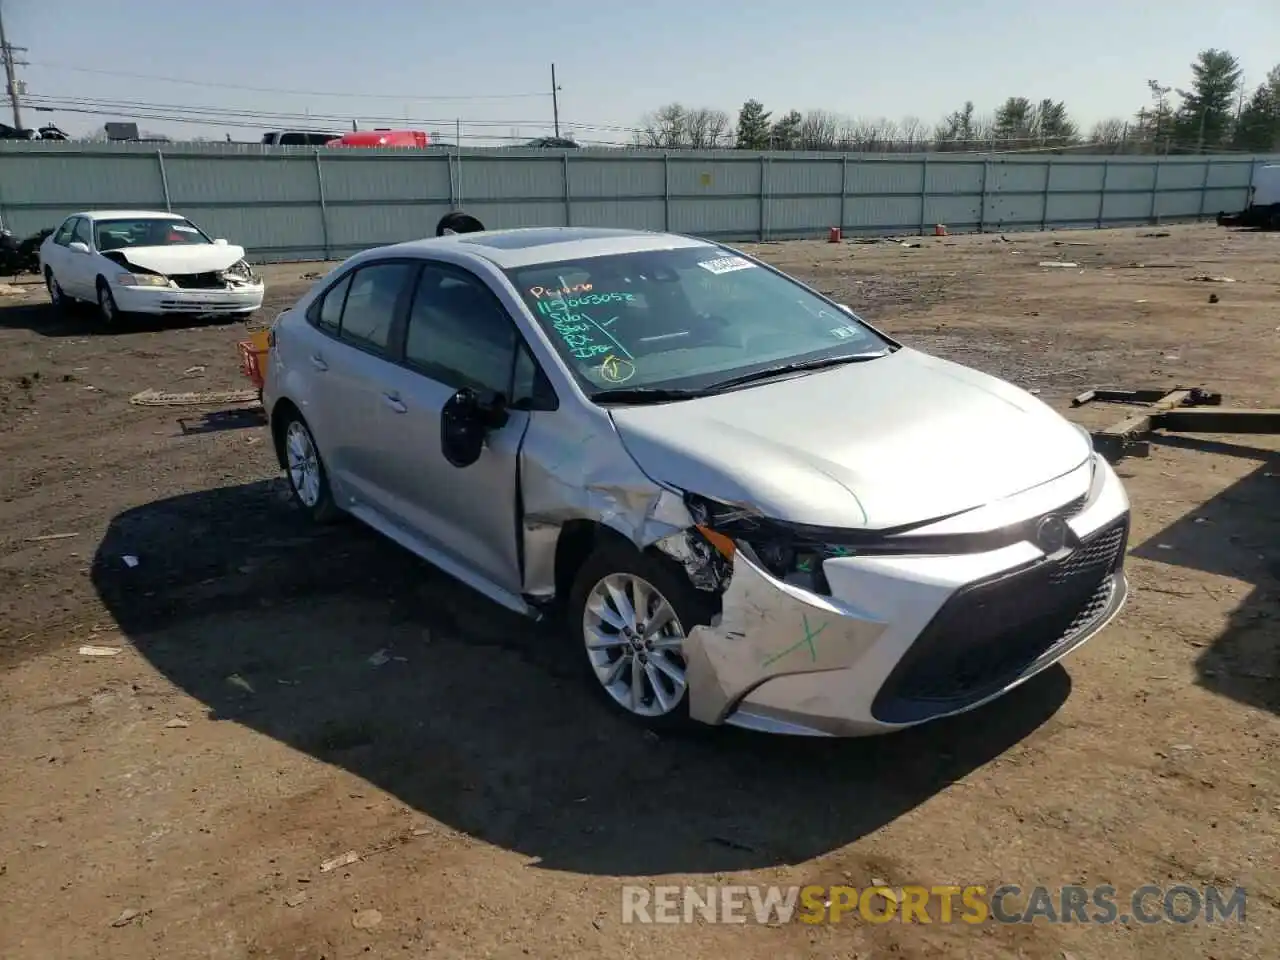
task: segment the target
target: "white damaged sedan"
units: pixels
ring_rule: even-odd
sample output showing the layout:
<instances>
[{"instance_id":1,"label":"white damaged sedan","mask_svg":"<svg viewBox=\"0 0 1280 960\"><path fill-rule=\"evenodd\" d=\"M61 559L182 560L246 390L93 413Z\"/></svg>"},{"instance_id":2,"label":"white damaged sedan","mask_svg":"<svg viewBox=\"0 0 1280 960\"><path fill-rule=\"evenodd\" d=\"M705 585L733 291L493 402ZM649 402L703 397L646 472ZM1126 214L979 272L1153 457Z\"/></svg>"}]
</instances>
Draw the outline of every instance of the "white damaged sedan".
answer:
<instances>
[{"instance_id":1,"label":"white damaged sedan","mask_svg":"<svg viewBox=\"0 0 1280 960\"><path fill-rule=\"evenodd\" d=\"M124 210L83 212L70 216L41 244L40 268L55 308L76 301L95 303L104 322L111 323L126 314L169 315L221 315L243 318L262 306L265 286L245 259L245 248L212 238L187 219L174 213Z\"/></svg>"}]
</instances>

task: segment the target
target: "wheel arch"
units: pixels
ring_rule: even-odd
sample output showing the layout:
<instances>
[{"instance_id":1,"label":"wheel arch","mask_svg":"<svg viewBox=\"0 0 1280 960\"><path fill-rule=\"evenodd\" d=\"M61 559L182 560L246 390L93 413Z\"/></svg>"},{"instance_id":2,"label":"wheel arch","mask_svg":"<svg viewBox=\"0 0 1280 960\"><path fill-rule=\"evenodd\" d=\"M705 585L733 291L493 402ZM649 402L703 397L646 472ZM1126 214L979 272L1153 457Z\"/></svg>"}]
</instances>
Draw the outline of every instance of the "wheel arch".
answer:
<instances>
[{"instance_id":1,"label":"wheel arch","mask_svg":"<svg viewBox=\"0 0 1280 960\"><path fill-rule=\"evenodd\" d=\"M286 422L293 416L305 423L305 419L297 405L287 397L282 397L276 401L269 414L270 428L273 446L278 464L282 470L287 469L287 462L284 449L284 430Z\"/></svg>"}]
</instances>

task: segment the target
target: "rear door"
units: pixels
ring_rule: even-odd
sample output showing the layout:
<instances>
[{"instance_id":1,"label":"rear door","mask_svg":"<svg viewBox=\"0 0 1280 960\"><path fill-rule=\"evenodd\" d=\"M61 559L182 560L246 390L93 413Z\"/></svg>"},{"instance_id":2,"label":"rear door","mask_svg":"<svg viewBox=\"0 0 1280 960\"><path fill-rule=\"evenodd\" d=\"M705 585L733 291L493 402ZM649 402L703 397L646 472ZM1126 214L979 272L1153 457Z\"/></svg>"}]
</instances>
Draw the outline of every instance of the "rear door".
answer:
<instances>
[{"instance_id":1,"label":"rear door","mask_svg":"<svg viewBox=\"0 0 1280 960\"><path fill-rule=\"evenodd\" d=\"M308 366L312 400L307 416L342 507L349 509L362 504L385 513L389 504L380 479L384 474L383 461L389 452L380 448L378 432L381 411L389 402L386 385L399 349L392 346L392 331L406 306L416 268L414 260L366 261L343 275L309 308L302 362Z\"/></svg>"}]
</instances>

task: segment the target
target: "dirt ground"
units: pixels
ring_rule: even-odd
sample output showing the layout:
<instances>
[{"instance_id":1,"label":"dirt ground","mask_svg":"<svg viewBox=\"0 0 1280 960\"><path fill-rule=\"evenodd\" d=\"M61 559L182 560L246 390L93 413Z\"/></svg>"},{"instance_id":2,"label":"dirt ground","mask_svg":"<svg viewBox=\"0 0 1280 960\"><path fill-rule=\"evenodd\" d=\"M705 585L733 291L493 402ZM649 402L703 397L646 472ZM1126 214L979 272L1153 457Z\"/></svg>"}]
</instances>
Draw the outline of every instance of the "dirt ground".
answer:
<instances>
[{"instance_id":1,"label":"dirt ground","mask_svg":"<svg viewBox=\"0 0 1280 960\"><path fill-rule=\"evenodd\" d=\"M89 315L55 318L35 285L0 301L0 957L16 958L689 957L984 957L1088 960L1274 957L1280 933L1280 602L1280 439L1269 437L1167 438L1119 467L1134 504L1129 604L1116 623L1065 663L993 705L954 721L875 741L793 741L725 731L658 741L607 715L550 652L556 629L519 622L354 524L316 534L287 503L263 427L254 418L203 417L219 409L131 406L138 391L239 389L236 324L102 331ZM1208 385L1233 405L1280 406L1280 237L1203 226L920 239L919 244L789 242L750 248L842 300L904 342L1012 379L1092 427L1122 418L1124 407L1068 409L1070 396L1090 386ZM909 884L1243 885L1249 891L1245 923L1058 925L622 925L620 888L626 883L870 884ZM306 288L316 265L270 266L266 322ZM122 648L117 656L82 656L83 644ZM328 871L320 865L352 850L360 859Z\"/></svg>"}]
</instances>

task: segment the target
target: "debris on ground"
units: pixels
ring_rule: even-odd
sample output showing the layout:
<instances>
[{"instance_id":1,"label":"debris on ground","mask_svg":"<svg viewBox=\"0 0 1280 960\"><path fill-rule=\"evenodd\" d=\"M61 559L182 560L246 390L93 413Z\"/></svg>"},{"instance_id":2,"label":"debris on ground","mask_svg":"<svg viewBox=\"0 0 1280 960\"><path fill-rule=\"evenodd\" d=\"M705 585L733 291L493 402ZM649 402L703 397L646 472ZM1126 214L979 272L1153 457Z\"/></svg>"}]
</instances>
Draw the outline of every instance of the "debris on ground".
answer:
<instances>
[{"instance_id":1,"label":"debris on ground","mask_svg":"<svg viewBox=\"0 0 1280 960\"><path fill-rule=\"evenodd\" d=\"M331 872L333 870L356 863L360 860L359 854L355 851L349 851L339 856L322 862L319 869L323 873Z\"/></svg>"},{"instance_id":2,"label":"debris on ground","mask_svg":"<svg viewBox=\"0 0 1280 960\"><path fill-rule=\"evenodd\" d=\"M147 389L131 397L129 402L134 405L155 406L190 406L257 402L259 392L255 389L176 393L167 393L151 389Z\"/></svg>"},{"instance_id":3,"label":"debris on ground","mask_svg":"<svg viewBox=\"0 0 1280 960\"><path fill-rule=\"evenodd\" d=\"M70 532L66 533L57 533L40 535L26 538L25 542L32 543L53 541L72 538L79 535L75 532Z\"/></svg>"},{"instance_id":4,"label":"debris on ground","mask_svg":"<svg viewBox=\"0 0 1280 960\"><path fill-rule=\"evenodd\" d=\"M285 898L284 903L291 908L299 906L308 899L308 893L305 891L299 891Z\"/></svg>"},{"instance_id":5,"label":"debris on ground","mask_svg":"<svg viewBox=\"0 0 1280 960\"><path fill-rule=\"evenodd\" d=\"M1199 275L1188 278L1189 281L1196 282L1227 283L1232 283L1236 282L1233 278L1222 276Z\"/></svg>"},{"instance_id":6,"label":"debris on ground","mask_svg":"<svg viewBox=\"0 0 1280 960\"><path fill-rule=\"evenodd\" d=\"M1069 246L1092 246L1095 244L1083 241L1068 241L1056 240L1053 241L1054 245L1060 246L1064 245Z\"/></svg>"},{"instance_id":7,"label":"debris on ground","mask_svg":"<svg viewBox=\"0 0 1280 960\"><path fill-rule=\"evenodd\" d=\"M1063 261L1042 261L1037 264L1041 267L1075 268L1079 266L1077 262Z\"/></svg>"},{"instance_id":8,"label":"debris on ground","mask_svg":"<svg viewBox=\"0 0 1280 960\"><path fill-rule=\"evenodd\" d=\"M1171 235L1169 232L1160 231L1162 232L1155 232L1140 234L1140 238L1165 238Z\"/></svg>"},{"instance_id":9,"label":"debris on ground","mask_svg":"<svg viewBox=\"0 0 1280 960\"><path fill-rule=\"evenodd\" d=\"M79 648L79 654L83 656L96 657L105 657L116 656L122 652L122 648L85 645Z\"/></svg>"},{"instance_id":10,"label":"debris on ground","mask_svg":"<svg viewBox=\"0 0 1280 960\"><path fill-rule=\"evenodd\" d=\"M134 555L123 555L122 560L129 569L136 568L139 564L139 558Z\"/></svg>"},{"instance_id":11,"label":"debris on ground","mask_svg":"<svg viewBox=\"0 0 1280 960\"><path fill-rule=\"evenodd\" d=\"M125 908L116 919L111 922L111 927L123 927L131 923L143 915L142 911L131 908Z\"/></svg>"},{"instance_id":12,"label":"debris on ground","mask_svg":"<svg viewBox=\"0 0 1280 960\"><path fill-rule=\"evenodd\" d=\"M387 663L392 659L387 650L381 649L370 656L367 662L372 666L379 667Z\"/></svg>"},{"instance_id":13,"label":"debris on ground","mask_svg":"<svg viewBox=\"0 0 1280 960\"><path fill-rule=\"evenodd\" d=\"M256 692L249 682L238 674L232 674L226 678L226 682L230 685L250 694L254 694Z\"/></svg>"},{"instance_id":14,"label":"debris on ground","mask_svg":"<svg viewBox=\"0 0 1280 960\"><path fill-rule=\"evenodd\" d=\"M206 371L206 367L203 365L197 365L187 368L183 373L184 376L193 376L202 374Z\"/></svg>"},{"instance_id":15,"label":"debris on ground","mask_svg":"<svg viewBox=\"0 0 1280 960\"><path fill-rule=\"evenodd\" d=\"M172 729L185 728L190 726L190 722L182 718L173 718L166 723L164 727Z\"/></svg>"},{"instance_id":16,"label":"debris on ground","mask_svg":"<svg viewBox=\"0 0 1280 960\"><path fill-rule=\"evenodd\" d=\"M1220 302L1220 297L1216 294L1210 294L1208 300L1211 304Z\"/></svg>"},{"instance_id":17,"label":"debris on ground","mask_svg":"<svg viewBox=\"0 0 1280 960\"><path fill-rule=\"evenodd\" d=\"M380 924L383 918L381 912L375 909L367 909L356 912L353 916L351 923L354 928L362 930L368 930L373 928Z\"/></svg>"}]
</instances>

